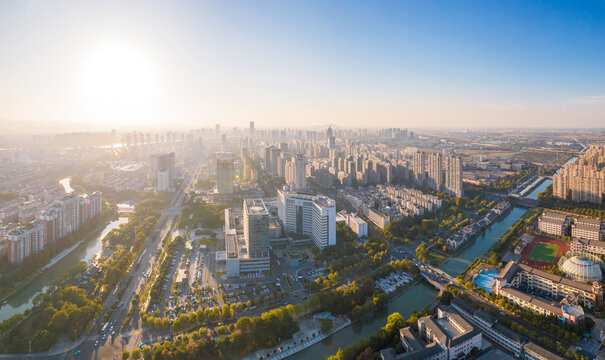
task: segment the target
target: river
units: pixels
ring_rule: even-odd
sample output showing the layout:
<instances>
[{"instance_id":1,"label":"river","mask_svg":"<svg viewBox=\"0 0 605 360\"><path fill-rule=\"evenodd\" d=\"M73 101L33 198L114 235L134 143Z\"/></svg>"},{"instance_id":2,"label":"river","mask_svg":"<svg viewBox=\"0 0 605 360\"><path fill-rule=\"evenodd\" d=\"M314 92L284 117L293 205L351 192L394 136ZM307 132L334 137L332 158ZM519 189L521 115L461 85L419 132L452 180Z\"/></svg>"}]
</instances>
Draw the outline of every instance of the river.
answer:
<instances>
[{"instance_id":1,"label":"river","mask_svg":"<svg viewBox=\"0 0 605 360\"><path fill-rule=\"evenodd\" d=\"M120 217L119 219L111 222L101 231L101 233L82 243L76 248L52 266L43 272L24 287L20 289L8 299L6 303L0 306L0 322L16 314L21 313L32 307L32 302L35 296L40 292L46 291L49 285L62 276L69 269L78 262L82 260L90 262L94 256L102 250L102 240L108 232L122 224L128 222L128 217Z\"/></svg>"},{"instance_id":2,"label":"river","mask_svg":"<svg viewBox=\"0 0 605 360\"><path fill-rule=\"evenodd\" d=\"M59 182L64 188L66 193L68 193L68 194L73 192L73 188L71 186L71 177L67 177L59 181Z\"/></svg>"},{"instance_id":3,"label":"river","mask_svg":"<svg viewBox=\"0 0 605 360\"><path fill-rule=\"evenodd\" d=\"M525 197L532 199L537 199L538 194L544 191L547 187L553 183L553 179L545 179L529 194ZM562 166L575 162L578 158L576 157L572 157ZM556 174L558 174L560 170L557 170Z\"/></svg>"},{"instance_id":4,"label":"river","mask_svg":"<svg viewBox=\"0 0 605 360\"><path fill-rule=\"evenodd\" d=\"M408 318L414 311L421 310L437 297L437 291L432 287L422 282L415 285L389 303L388 307L367 316L359 321L324 340L288 358L299 360L324 359L336 353L339 348L344 348L362 337L367 337L381 328L386 324L388 316L394 312L400 312L404 318ZM518 207L514 207L503 217L495 221L478 236L472 244L467 247L457 256L447 261L439 267L454 277L462 273L471 262L482 255L486 251L520 218L524 215L527 209Z\"/></svg>"}]
</instances>

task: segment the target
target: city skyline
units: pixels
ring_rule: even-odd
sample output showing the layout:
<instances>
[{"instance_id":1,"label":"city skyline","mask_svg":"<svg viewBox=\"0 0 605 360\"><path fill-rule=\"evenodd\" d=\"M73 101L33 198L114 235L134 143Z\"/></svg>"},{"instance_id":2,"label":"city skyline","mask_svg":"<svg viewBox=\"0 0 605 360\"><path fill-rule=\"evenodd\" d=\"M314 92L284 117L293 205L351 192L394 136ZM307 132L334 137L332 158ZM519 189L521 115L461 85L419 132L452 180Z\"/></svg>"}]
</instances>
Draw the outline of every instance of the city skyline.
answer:
<instances>
[{"instance_id":1,"label":"city skyline","mask_svg":"<svg viewBox=\"0 0 605 360\"><path fill-rule=\"evenodd\" d=\"M594 1L577 4L540 3L510 4L467 2L455 4L412 2L403 3L353 4L336 2L274 3L215 2L170 4L158 2L83 4L75 1L51 5L38 2L6 2L0 5L0 43L6 55L0 62L0 118L2 122L36 124L42 128L51 123L79 124L83 129L115 127L184 128L244 126L254 120L258 128L278 127L286 123L299 126L337 125L350 127L381 126L408 127L601 127L605 106L603 59L605 2Z\"/></svg>"}]
</instances>

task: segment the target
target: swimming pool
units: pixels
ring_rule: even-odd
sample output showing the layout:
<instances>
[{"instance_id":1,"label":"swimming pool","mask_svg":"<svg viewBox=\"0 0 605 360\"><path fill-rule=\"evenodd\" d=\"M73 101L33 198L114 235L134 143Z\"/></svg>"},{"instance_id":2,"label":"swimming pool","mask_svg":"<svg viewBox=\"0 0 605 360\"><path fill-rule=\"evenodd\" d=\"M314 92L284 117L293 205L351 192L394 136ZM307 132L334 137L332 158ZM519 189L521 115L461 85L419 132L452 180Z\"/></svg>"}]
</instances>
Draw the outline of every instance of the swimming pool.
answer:
<instances>
[{"instance_id":1,"label":"swimming pool","mask_svg":"<svg viewBox=\"0 0 605 360\"><path fill-rule=\"evenodd\" d=\"M491 293L493 285L494 285L495 279L498 275L498 271L495 269L488 269L484 268L477 276L474 282L476 285L484 289L487 294Z\"/></svg>"}]
</instances>

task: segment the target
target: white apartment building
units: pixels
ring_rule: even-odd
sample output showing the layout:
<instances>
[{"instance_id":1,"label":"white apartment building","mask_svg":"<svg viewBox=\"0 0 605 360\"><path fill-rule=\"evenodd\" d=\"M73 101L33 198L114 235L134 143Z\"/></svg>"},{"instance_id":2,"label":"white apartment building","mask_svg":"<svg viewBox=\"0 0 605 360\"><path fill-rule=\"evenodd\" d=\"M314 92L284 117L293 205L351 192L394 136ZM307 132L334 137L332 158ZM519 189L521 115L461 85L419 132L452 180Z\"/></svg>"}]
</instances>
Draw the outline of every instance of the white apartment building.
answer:
<instances>
[{"instance_id":1,"label":"white apartment building","mask_svg":"<svg viewBox=\"0 0 605 360\"><path fill-rule=\"evenodd\" d=\"M602 224L600 219L594 219L582 217L579 217L572 226L572 237L577 238L588 240L598 241L601 236L601 224Z\"/></svg>"},{"instance_id":2,"label":"white apartment building","mask_svg":"<svg viewBox=\"0 0 605 360\"><path fill-rule=\"evenodd\" d=\"M570 220L569 216L563 214L559 214L551 212L545 212L539 220L538 225L539 230L549 234L560 236L567 236L570 224Z\"/></svg>"},{"instance_id":3,"label":"white apartment building","mask_svg":"<svg viewBox=\"0 0 605 360\"><path fill-rule=\"evenodd\" d=\"M336 244L336 212L335 201L325 196L311 195L293 192L291 192L286 188L278 191L278 214L283 223L284 227L287 232L301 234L309 236L319 248L324 248Z\"/></svg>"}]
</instances>

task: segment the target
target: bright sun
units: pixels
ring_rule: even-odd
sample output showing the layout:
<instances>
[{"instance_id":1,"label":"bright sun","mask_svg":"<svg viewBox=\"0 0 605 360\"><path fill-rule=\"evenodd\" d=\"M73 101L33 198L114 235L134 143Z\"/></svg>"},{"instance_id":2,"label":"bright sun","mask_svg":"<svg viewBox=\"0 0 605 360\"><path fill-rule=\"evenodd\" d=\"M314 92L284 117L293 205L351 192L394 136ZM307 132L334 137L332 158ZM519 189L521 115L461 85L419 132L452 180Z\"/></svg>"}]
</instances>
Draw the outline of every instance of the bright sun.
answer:
<instances>
[{"instance_id":1,"label":"bright sun","mask_svg":"<svg viewBox=\"0 0 605 360\"><path fill-rule=\"evenodd\" d=\"M80 87L85 113L96 121L102 121L114 124L136 124L148 118L152 112L154 89L153 73L151 65L142 53L133 48L119 44L110 44L98 48L91 53L82 66L80 76Z\"/></svg>"}]
</instances>

